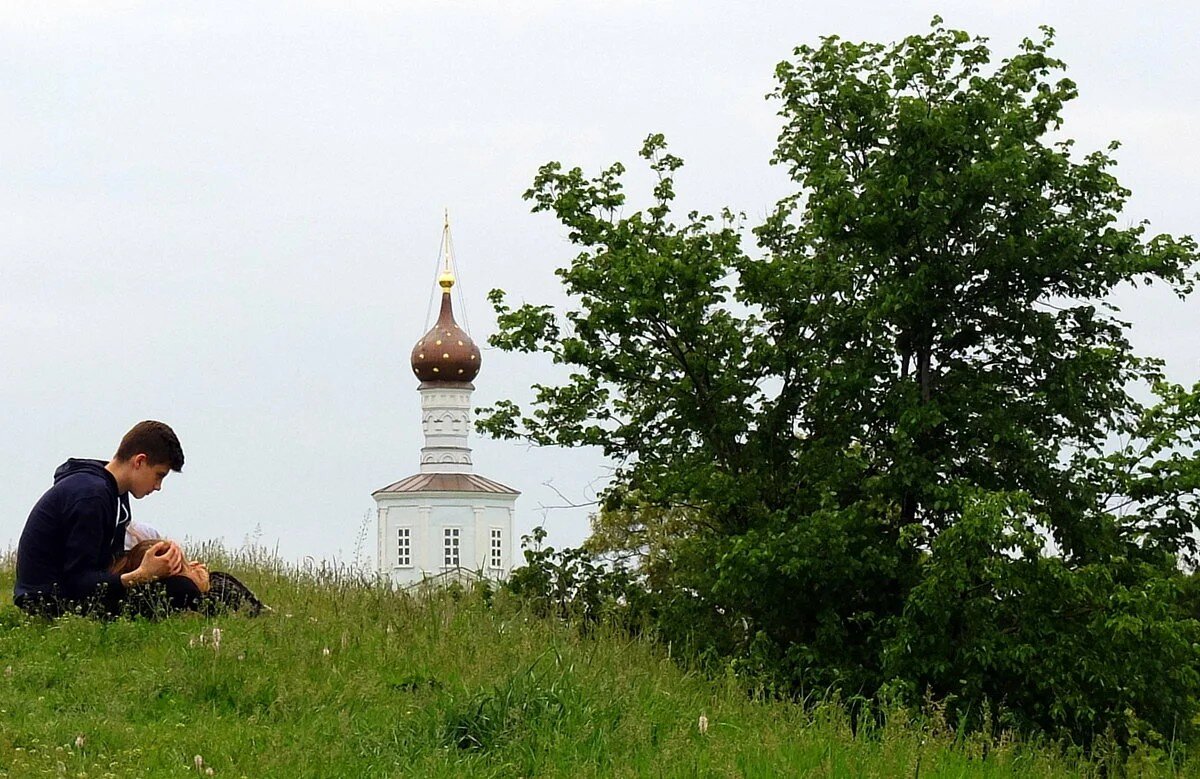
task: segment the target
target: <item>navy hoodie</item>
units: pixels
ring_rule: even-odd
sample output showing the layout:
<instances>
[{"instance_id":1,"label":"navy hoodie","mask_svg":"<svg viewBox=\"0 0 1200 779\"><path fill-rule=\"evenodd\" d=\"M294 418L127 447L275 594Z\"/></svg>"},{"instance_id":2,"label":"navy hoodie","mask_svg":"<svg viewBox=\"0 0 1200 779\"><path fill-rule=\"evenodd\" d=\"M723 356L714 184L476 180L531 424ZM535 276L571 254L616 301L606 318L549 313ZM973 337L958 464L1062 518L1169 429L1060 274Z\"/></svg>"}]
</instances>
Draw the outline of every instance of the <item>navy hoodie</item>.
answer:
<instances>
[{"instance_id":1,"label":"navy hoodie","mask_svg":"<svg viewBox=\"0 0 1200 779\"><path fill-rule=\"evenodd\" d=\"M116 480L105 468L105 461L71 458L55 471L54 484L33 507L18 544L15 596L45 594L80 600L107 592L109 599L123 592L119 577L106 570L124 549L125 529L131 518L128 494L119 494Z\"/></svg>"}]
</instances>

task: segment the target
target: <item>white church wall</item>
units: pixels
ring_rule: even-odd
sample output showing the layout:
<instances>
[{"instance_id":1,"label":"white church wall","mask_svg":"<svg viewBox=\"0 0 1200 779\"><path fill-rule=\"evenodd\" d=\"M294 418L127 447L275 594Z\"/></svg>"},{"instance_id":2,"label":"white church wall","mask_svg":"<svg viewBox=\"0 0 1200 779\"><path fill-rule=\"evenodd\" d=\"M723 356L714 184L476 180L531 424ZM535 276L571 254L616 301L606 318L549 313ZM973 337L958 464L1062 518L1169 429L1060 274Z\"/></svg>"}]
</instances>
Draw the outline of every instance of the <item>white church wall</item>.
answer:
<instances>
[{"instance_id":1,"label":"white church wall","mask_svg":"<svg viewBox=\"0 0 1200 779\"><path fill-rule=\"evenodd\" d=\"M398 584L411 584L445 573L456 566L446 564L447 530L457 530L458 567L493 578L505 578L511 570L513 557L513 516L515 496L486 496L480 493L401 493L377 496L381 541L380 570ZM499 531L499 566L493 558L493 531ZM401 555L403 547L408 550L407 565ZM402 532L407 544L401 547Z\"/></svg>"}]
</instances>

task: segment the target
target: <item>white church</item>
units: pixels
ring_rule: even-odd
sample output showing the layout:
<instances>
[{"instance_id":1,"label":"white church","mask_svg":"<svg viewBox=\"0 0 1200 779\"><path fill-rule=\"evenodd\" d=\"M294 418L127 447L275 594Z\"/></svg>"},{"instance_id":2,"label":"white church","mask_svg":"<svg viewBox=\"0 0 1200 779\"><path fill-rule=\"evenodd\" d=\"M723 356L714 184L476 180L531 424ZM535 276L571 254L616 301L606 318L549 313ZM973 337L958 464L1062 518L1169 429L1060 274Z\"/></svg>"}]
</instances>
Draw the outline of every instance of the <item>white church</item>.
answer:
<instances>
[{"instance_id":1,"label":"white church","mask_svg":"<svg viewBox=\"0 0 1200 779\"><path fill-rule=\"evenodd\" d=\"M409 585L432 579L506 578L512 567L514 512L518 491L474 473L468 441L472 422L471 396L480 367L480 350L454 318L450 293L454 283L448 222L443 232L444 269L437 281L442 291L440 312L434 327L417 342L411 353L411 367L419 383L425 444L420 453L420 471L372 493L377 504L378 550L379 571L398 585Z\"/></svg>"}]
</instances>

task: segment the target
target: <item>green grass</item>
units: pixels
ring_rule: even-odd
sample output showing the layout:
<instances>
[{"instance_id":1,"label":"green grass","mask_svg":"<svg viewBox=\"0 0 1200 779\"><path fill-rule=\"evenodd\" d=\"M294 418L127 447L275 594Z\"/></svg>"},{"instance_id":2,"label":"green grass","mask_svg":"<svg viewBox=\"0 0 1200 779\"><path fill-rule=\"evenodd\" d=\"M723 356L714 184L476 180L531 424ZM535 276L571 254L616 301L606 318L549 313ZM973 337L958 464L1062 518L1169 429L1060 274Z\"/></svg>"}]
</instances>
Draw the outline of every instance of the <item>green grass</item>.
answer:
<instances>
[{"instance_id":1,"label":"green grass","mask_svg":"<svg viewBox=\"0 0 1200 779\"><path fill-rule=\"evenodd\" d=\"M1102 767L1054 748L1009 740L960 739L935 721L913 722L899 713L873 732L852 735L842 709L835 702L807 709L786 702L756 700L734 679L713 680L684 670L652 642L599 631L586 636L564 624L532 617L501 593L490 604L478 595L441 592L410 596L362 583L333 569L298 571L261 559L226 560L222 566L244 578L277 611L263 617L182 615L159 621L28 620L4 598L0 607L0 776L145 777L206 775L237 777L550 776L748 776L981 777L1099 775ZM1124 766L1131 774L1200 775L1197 763L1179 767L1143 754ZM0 564L0 588L11 594L12 560ZM707 733L697 726L707 716Z\"/></svg>"}]
</instances>

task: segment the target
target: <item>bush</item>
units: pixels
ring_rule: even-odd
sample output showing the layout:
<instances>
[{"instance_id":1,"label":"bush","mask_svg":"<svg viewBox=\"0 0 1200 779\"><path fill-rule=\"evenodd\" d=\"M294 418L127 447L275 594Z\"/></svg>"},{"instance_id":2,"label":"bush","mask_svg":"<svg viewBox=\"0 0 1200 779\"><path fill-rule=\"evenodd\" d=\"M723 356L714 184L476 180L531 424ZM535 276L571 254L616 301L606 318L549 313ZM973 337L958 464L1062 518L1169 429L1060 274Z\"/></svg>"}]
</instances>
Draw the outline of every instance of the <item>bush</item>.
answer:
<instances>
[{"instance_id":1,"label":"bush","mask_svg":"<svg viewBox=\"0 0 1200 779\"><path fill-rule=\"evenodd\" d=\"M1044 553L1044 540L1034 529L1023 501L1002 495L984 495L969 504L961 520L938 536L922 565L922 580L909 594L885 655L885 673L911 702L929 694L946 701L948 715L973 729L981 726L986 710L1000 713L996 725L1068 735L1076 743L1087 745L1108 733L1124 746L1136 737L1158 747L1171 740L1190 741L1196 734L1197 696L1200 692L1200 623L1179 611L1182 579L1170 558L1149 562L1117 558L1075 567Z\"/></svg>"},{"instance_id":2,"label":"bush","mask_svg":"<svg viewBox=\"0 0 1200 779\"><path fill-rule=\"evenodd\" d=\"M607 564L600 556L580 548L560 550L543 544L546 534L544 528L536 527L530 536L524 537L526 565L514 570L504 587L541 616L555 616L586 628L603 620L636 633L647 615L648 593L640 584L637 574L622 566Z\"/></svg>"}]
</instances>

